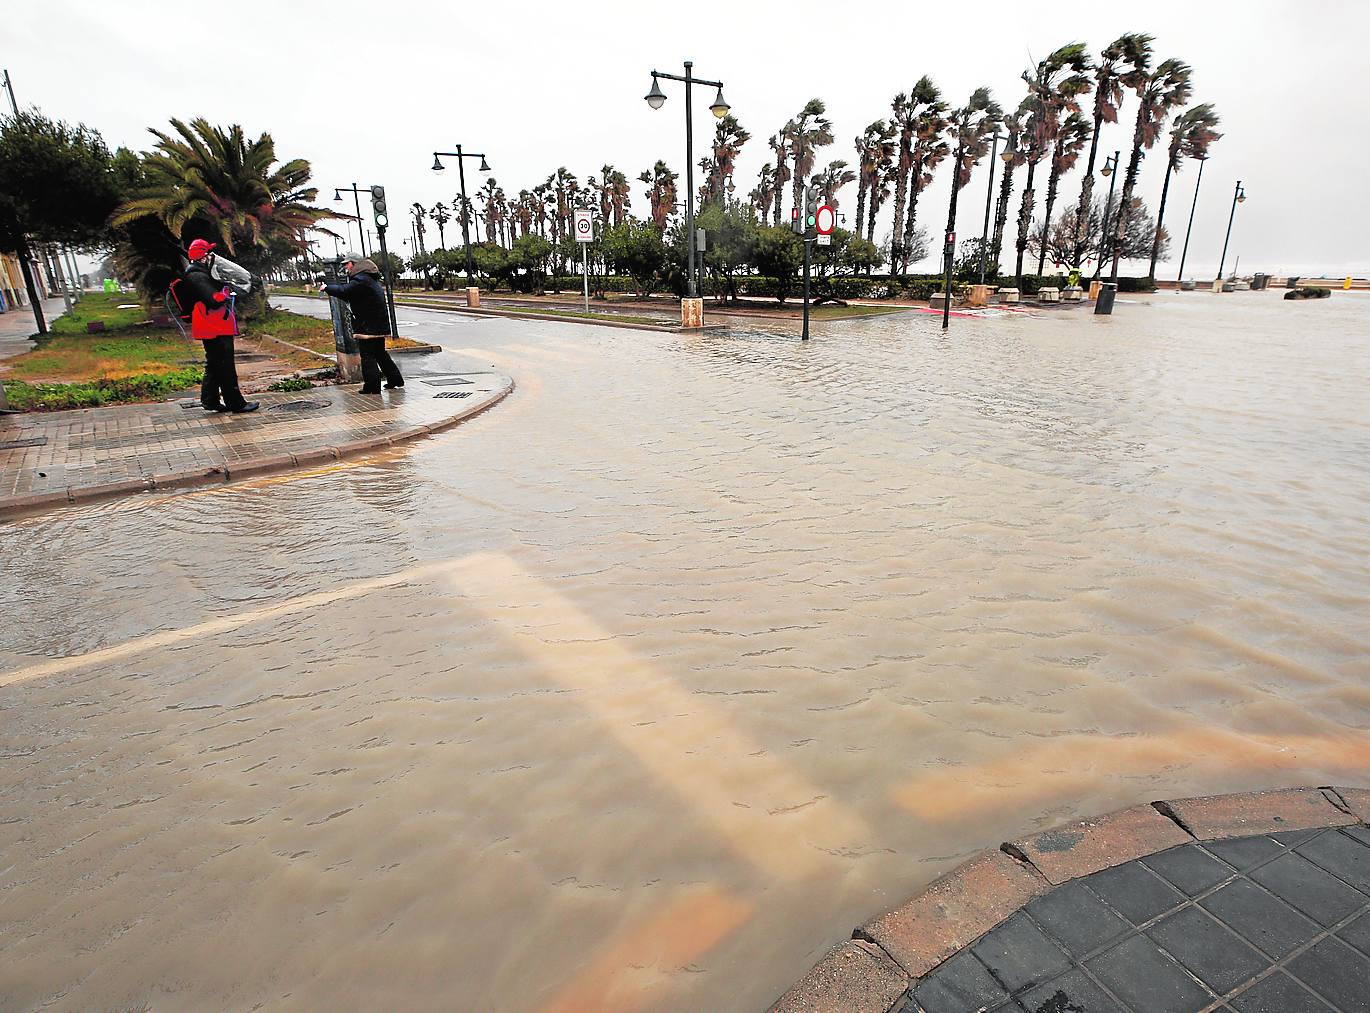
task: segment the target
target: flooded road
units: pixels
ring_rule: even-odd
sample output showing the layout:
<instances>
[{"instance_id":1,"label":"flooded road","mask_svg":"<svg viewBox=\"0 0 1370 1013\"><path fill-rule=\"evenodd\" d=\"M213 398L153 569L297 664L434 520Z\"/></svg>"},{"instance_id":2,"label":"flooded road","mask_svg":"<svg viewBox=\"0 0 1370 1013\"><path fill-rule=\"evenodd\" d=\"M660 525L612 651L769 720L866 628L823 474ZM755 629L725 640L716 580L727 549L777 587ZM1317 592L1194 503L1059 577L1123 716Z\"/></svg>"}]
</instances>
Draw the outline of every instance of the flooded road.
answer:
<instances>
[{"instance_id":1,"label":"flooded road","mask_svg":"<svg viewBox=\"0 0 1370 1013\"><path fill-rule=\"evenodd\" d=\"M1041 827L1151 799L1279 785L1370 781L1370 298L1284 304L1277 293L1194 294L1120 303L1111 320L1078 313L940 322L918 313L818 325L807 347L778 332L682 335L399 310L403 330L449 348L425 366L495 365L519 385L501 405L443 435L315 472L76 508L0 526L0 1008L381 1008L537 1011L760 1010L858 923L889 908L972 852Z\"/></svg>"}]
</instances>

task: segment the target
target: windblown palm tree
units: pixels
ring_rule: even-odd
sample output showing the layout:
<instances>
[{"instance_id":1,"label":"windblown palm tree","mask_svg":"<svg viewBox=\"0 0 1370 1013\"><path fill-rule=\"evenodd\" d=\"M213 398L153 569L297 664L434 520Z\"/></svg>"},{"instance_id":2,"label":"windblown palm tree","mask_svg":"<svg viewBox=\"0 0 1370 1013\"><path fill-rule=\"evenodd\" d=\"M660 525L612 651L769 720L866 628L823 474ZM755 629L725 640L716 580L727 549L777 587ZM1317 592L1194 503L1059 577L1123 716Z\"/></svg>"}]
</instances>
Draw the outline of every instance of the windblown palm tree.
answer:
<instances>
[{"instance_id":1,"label":"windblown palm tree","mask_svg":"<svg viewBox=\"0 0 1370 1013\"><path fill-rule=\"evenodd\" d=\"M645 194L649 200L653 222L659 231L664 232L673 209L677 194L676 182L678 178L678 174L670 170L664 161L658 160L651 170L645 171L638 177L640 181L650 185Z\"/></svg>"},{"instance_id":2,"label":"windblown palm tree","mask_svg":"<svg viewBox=\"0 0 1370 1013\"><path fill-rule=\"evenodd\" d=\"M730 180L733 173L737 156L751 135L732 114L727 114L716 122L711 158L708 162L704 185L708 200L722 202L725 196L725 181Z\"/></svg>"},{"instance_id":3,"label":"windblown palm tree","mask_svg":"<svg viewBox=\"0 0 1370 1013\"><path fill-rule=\"evenodd\" d=\"M437 225L440 236L440 249L446 249L445 240L445 226L452 216L448 213L448 209L441 201L433 206L430 212L430 216Z\"/></svg>"},{"instance_id":4,"label":"windblown palm tree","mask_svg":"<svg viewBox=\"0 0 1370 1013\"><path fill-rule=\"evenodd\" d=\"M888 129L885 121L881 120L869 124L861 134L854 139L854 147L857 157L858 198L853 233L859 235L866 218L866 211L871 179L875 171L874 167L880 136Z\"/></svg>"},{"instance_id":5,"label":"windblown palm tree","mask_svg":"<svg viewBox=\"0 0 1370 1013\"><path fill-rule=\"evenodd\" d=\"M630 185L626 176L619 170L606 167L611 169L605 184L608 190L614 225L622 225L631 201Z\"/></svg>"},{"instance_id":6,"label":"windblown palm tree","mask_svg":"<svg viewBox=\"0 0 1370 1013\"><path fill-rule=\"evenodd\" d=\"M1171 111L1186 104L1192 91L1190 65L1174 58L1163 61L1152 72L1141 75L1133 86L1139 98L1139 106L1134 128L1131 153L1120 200L1120 208L1129 209L1144 152L1154 145L1161 133L1165 119ZM1119 215L1114 232L1115 243L1113 260L1115 273L1131 216Z\"/></svg>"},{"instance_id":7,"label":"windblown palm tree","mask_svg":"<svg viewBox=\"0 0 1370 1013\"><path fill-rule=\"evenodd\" d=\"M936 169L951 152L951 148L944 136L947 125L947 104L941 100L939 91L928 82L928 89L923 91L924 101L917 117L913 151L913 162L911 170L907 214L904 221L902 238L903 262L900 266L902 272L907 272L914 250L922 243L916 223L918 201L923 189L931 183ZM919 92L924 79L915 86L915 95Z\"/></svg>"},{"instance_id":8,"label":"windblown palm tree","mask_svg":"<svg viewBox=\"0 0 1370 1013\"><path fill-rule=\"evenodd\" d=\"M485 219L486 241L490 243L496 242L496 228L498 220L497 196L498 192L498 187L494 177L490 177L477 191L475 197L481 201Z\"/></svg>"},{"instance_id":9,"label":"windblown palm tree","mask_svg":"<svg viewBox=\"0 0 1370 1013\"><path fill-rule=\"evenodd\" d=\"M775 195L774 204L774 225L780 225L782 212L782 197L785 185L792 176L786 161L791 140L796 125L792 119L784 125L778 133L770 138L768 143L776 154L776 162L774 176Z\"/></svg>"},{"instance_id":10,"label":"windblown palm tree","mask_svg":"<svg viewBox=\"0 0 1370 1013\"><path fill-rule=\"evenodd\" d=\"M548 218L548 201L549 187L545 182L534 186L531 190L532 203L531 208L539 236L546 238L546 226Z\"/></svg>"},{"instance_id":11,"label":"windblown palm tree","mask_svg":"<svg viewBox=\"0 0 1370 1013\"><path fill-rule=\"evenodd\" d=\"M940 118L945 107L940 98L940 92L928 76L922 76L908 94L900 93L893 101L891 122L898 134L898 149L895 179L894 219L890 255L890 268L892 275L907 271L906 211L908 207L911 176L915 202L919 193L932 174L921 164L929 155L926 137L941 135L941 124L929 132L929 118Z\"/></svg>"},{"instance_id":12,"label":"windblown palm tree","mask_svg":"<svg viewBox=\"0 0 1370 1013\"><path fill-rule=\"evenodd\" d=\"M1223 136L1216 128L1221 120L1211 103L1203 103L1179 115L1173 123L1161 198L1159 203L1148 275L1149 284L1154 287L1155 268L1159 258L1163 234L1163 223L1171 174L1180 172L1184 158L1200 160L1207 158L1209 147Z\"/></svg>"},{"instance_id":13,"label":"windblown palm tree","mask_svg":"<svg viewBox=\"0 0 1370 1013\"><path fill-rule=\"evenodd\" d=\"M825 104L819 99L815 98L808 101L793 122L793 128L790 138L790 149L792 168L793 206L802 209L802 194L805 183L814 166L818 148L829 145L833 142L831 123L825 116Z\"/></svg>"},{"instance_id":14,"label":"windblown palm tree","mask_svg":"<svg viewBox=\"0 0 1370 1013\"><path fill-rule=\"evenodd\" d=\"M1004 115L988 88L980 87L973 92L964 106L950 111L946 117L949 133L949 141L954 147L952 187L948 213L947 235L954 234L959 190L968 182L973 168L990 151L990 141ZM948 243L945 253L948 270L954 251Z\"/></svg>"},{"instance_id":15,"label":"windblown palm tree","mask_svg":"<svg viewBox=\"0 0 1370 1013\"><path fill-rule=\"evenodd\" d=\"M881 206L890 195L890 185L897 170L894 158L896 147L896 135L894 126L882 120L870 126L879 128L868 154L866 170L868 174L866 190L868 201L867 219L865 225L867 240L873 243L875 224ZM858 221L854 231L860 236L863 222Z\"/></svg>"},{"instance_id":16,"label":"windblown palm tree","mask_svg":"<svg viewBox=\"0 0 1370 1013\"><path fill-rule=\"evenodd\" d=\"M1090 121L1078 111L1070 111L1057 131L1050 167L1050 173L1046 200L1044 208L1044 220L1050 222L1056 200L1059 180L1062 175L1070 170L1078 160L1080 154L1091 135ZM1039 255L1037 271L1039 277L1043 271L1046 251L1044 246Z\"/></svg>"},{"instance_id":17,"label":"windblown palm tree","mask_svg":"<svg viewBox=\"0 0 1370 1013\"><path fill-rule=\"evenodd\" d=\"M143 159L143 184L114 214L110 224L123 227L150 216L183 242L199 237L218 242L225 252L250 270L261 273L307 249L301 236L322 220L348 217L313 205L318 190L310 185L311 165L303 158L277 164L273 138L267 132L249 141L241 125L217 128L201 117L187 123L172 119L172 132L150 131L158 140L154 150Z\"/></svg>"},{"instance_id":18,"label":"windblown palm tree","mask_svg":"<svg viewBox=\"0 0 1370 1013\"><path fill-rule=\"evenodd\" d=\"M1090 220L1098 141L1102 124L1116 122L1125 84L1130 87L1149 60L1152 35L1129 33L1121 36L1102 51L1099 63L1094 72L1094 115L1089 154L1074 222L1082 229L1072 263L1075 267L1084 263L1085 225Z\"/></svg>"},{"instance_id":19,"label":"windblown palm tree","mask_svg":"<svg viewBox=\"0 0 1370 1013\"><path fill-rule=\"evenodd\" d=\"M414 202L411 206L411 214L413 221L416 241L418 248L415 252L422 253L426 252L424 244L424 238L426 230L425 221L427 210L419 202Z\"/></svg>"},{"instance_id":20,"label":"windblown palm tree","mask_svg":"<svg viewBox=\"0 0 1370 1013\"><path fill-rule=\"evenodd\" d=\"M752 204L758 213L759 220L763 225L768 222L772 203L776 196L775 175L774 166L767 162L762 164L758 174L758 183L749 195Z\"/></svg>"},{"instance_id":21,"label":"windblown palm tree","mask_svg":"<svg viewBox=\"0 0 1370 1013\"><path fill-rule=\"evenodd\" d=\"M824 201L836 212L838 208L838 199L837 194L843 187L857 178L857 174L847 167L848 162L839 159L831 161L825 169L814 177L814 183L818 188Z\"/></svg>"},{"instance_id":22,"label":"windblown palm tree","mask_svg":"<svg viewBox=\"0 0 1370 1013\"><path fill-rule=\"evenodd\" d=\"M1022 125L1031 112L1031 99L1024 99L1016 111L1005 116L1003 124L1007 135L1005 149L1000 156L1003 166L999 193L996 204L994 229L991 244L990 258L998 271L1001 260L1003 240L1013 184L1013 172L1026 161L1021 147Z\"/></svg>"}]
</instances>

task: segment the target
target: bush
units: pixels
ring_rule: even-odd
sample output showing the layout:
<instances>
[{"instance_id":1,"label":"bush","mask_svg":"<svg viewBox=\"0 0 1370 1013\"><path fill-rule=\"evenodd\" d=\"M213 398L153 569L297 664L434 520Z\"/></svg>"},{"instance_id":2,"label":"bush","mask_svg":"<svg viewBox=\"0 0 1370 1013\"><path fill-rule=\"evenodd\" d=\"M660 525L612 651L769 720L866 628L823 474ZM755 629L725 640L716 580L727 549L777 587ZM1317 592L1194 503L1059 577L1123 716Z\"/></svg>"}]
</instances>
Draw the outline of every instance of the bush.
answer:
<instances>
[{"instance_id":1,"label":"bush","mask_svg":"<svg viewBox=\"0 0 1370 1013\"><path fill-rule=\"evenodd\" d=\"M313 385L310 380L300 377L293 377L280 380L272 384L267 388L269 391L282 392L291 392L302 391L312 389Z\"/></svg>"},{"instance_id":2,"label":"bush","mask_svg":"<svg viewBox=\"0 0 1370 1013\"><path fill-rule=\"evenodd\" d=\"M161 374L132 376L113 380L103 379L86 383L52 384L29 384L17 380L5 384L11 408L23 411L51 411L95 407L107 404L163 400L169 395L198 385L203 378L203 369L194 367Z\"/></svg>"}]
</instances>

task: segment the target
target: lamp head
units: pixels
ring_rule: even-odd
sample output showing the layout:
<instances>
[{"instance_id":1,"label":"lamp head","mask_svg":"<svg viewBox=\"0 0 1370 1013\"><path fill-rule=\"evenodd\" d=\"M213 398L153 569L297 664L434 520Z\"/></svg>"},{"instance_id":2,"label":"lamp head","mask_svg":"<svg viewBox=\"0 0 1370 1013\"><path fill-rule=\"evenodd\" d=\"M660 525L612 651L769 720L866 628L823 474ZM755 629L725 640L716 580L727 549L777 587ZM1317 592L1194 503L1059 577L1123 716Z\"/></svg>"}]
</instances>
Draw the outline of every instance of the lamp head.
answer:
<instances>
[{"instance_id":1,"label":"lamp head","mask_svg":"<svg viewBox=\"0 0 1370 1013\"><path fill-rule=\"evenodd\" d=\"M432 169L434 171L442 171L444 168L436 152L435 154Z\"/></svg>"},{"instance_id":2,"label":"lamp head","mask_svg":"<svg viewBox=\"0 0 1370 1013\"><path fill-rule=\"evenodd\" d=\"M724 98L720 85L717 90L715 99L709 108L715 117L721 119L729 112L730 107Z\"/></svg>"},{"instance_id":3,"label":"lamp head","mask_svg":"<svg viewBox=\"0 0 1370 1013\"><path fill-rule=\"evenodd\" d=\"M666 100L666 94L660 90L657 74L652 74L652 87L645 97L645 99L651 108L659 110Z\"/></svg>"},{"instance_id":4,"label":"lamp head","mask_svg":"<svg viewBox=\"0 0 1370 1013\"><path fill-rule=\"evenodd\" d=\"M341 202L342 198L339 190L335 189L335 193L334 202Z\"/></svg>"},{"instance_id":5,"label":"lamp head","mask_svg":"<svg viewBox=\"0 0 1370 1013\"><path fill-rule=\"evenodd\" d=\"M1111 176L1114 170L1113 165L1107 161L1100 173L1106 178Z\"/></svg>"},{"instance_id":6,"label":"lamp head","mask_svg":"<svg viewBox=\"0 0 1370 1013\"><path fill-rule=\"evenodd\" d=\"M479 169L479 171L487 173L491 171L486 159L483 156L481 162Z\"/></svg>"}]
</instances>

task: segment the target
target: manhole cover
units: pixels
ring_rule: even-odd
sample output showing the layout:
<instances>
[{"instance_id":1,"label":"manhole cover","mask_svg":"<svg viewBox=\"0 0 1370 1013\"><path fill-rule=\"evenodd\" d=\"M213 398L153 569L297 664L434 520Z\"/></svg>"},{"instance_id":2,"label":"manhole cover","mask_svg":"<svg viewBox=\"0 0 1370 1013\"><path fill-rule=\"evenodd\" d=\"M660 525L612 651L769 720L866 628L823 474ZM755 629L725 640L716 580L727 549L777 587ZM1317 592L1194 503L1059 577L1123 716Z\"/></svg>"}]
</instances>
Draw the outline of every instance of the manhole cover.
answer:
<instances>
[{"instance_id":1,"label":"manhole cover","mask_svg":"<svg viewBox=\"0 0 1370 1013\"><path fill-rule=\"evenodd\" d=\"M460 391L444 391L435 395L436 398L463 398L471 396L472 392Z\"/></svg>"},{"instance_id":2,"label":"manhole cover","mask_svg":"<svg viewBox=\"0 0 1370 1013\"><path fill-rule=\"evenodd\" d=\"M302 412L311 411L327 407L329 402L319 401L298 400L283 402L269 406L267 411Z\"/></svg>"},{"instance_id":3,"label":"manhole cover","mask_svg":"<svg viewBox=\"0 0 1370 1013\"><path fill-rule=\"evenodd\" d=\"M468 380L458 376L451 376L447 377L425 378L420 381L427 385L432 386L447 386L470 385L473 381Z\"/></svg>"},{"instance_id":4,"label":"manhole cover","mask_svg":"<svg viewBox=\"0 0 1370 1013\"><path fill-rule=\"evenodd\" d=\"M49 442L47 436L28 438L4 441L0 441L0 450L7 450L43 446Z\"/></svg>"}]
</instances>

